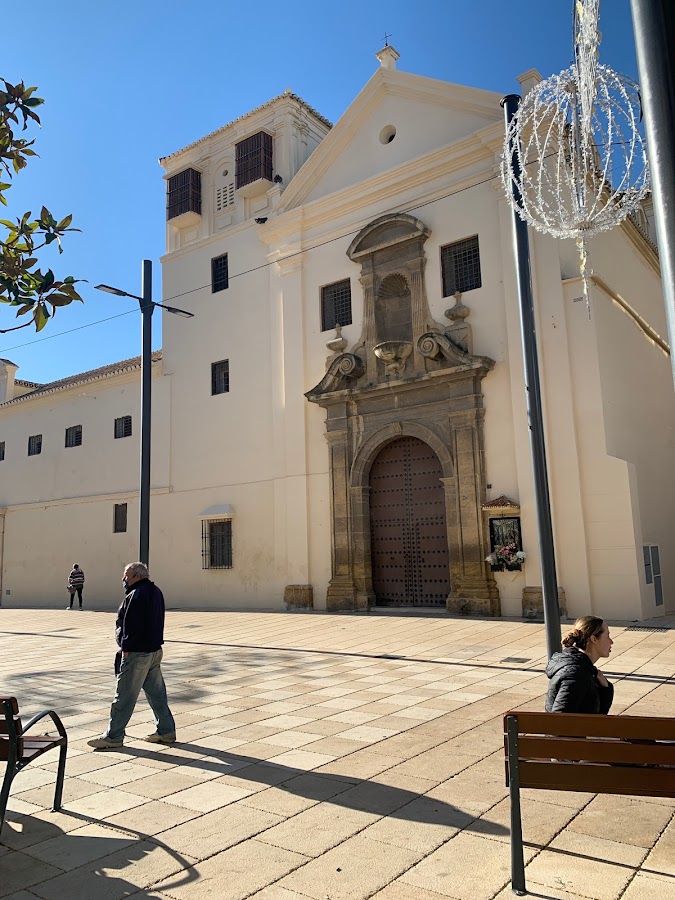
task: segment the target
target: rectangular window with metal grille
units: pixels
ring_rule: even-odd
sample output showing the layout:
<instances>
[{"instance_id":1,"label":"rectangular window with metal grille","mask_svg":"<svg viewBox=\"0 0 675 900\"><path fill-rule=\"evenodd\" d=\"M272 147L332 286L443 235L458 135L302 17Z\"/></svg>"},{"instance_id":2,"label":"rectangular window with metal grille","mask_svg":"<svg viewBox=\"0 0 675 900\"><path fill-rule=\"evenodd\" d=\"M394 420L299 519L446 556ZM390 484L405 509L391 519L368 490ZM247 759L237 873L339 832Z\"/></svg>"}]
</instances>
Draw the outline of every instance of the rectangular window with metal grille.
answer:
<instances>
[{"instance_id":1,"label":"rectangular window with metal grille","mask_svg":"<svg viewBox=\"0 0 675 900\"><path fill-rule=\"evenodd\" d=\"M65 447L68 448L82 445L82 425L75 425L77 426L72 426L65 429Z\"/></svg>"},{"instance_id":2,"label":"rectangular window with metal grille","mask_svg":"<svg viewBox=\"0 0 675 900\"><path fill-rule=\"evenodd\" d=\"M235 145L235 181L237 189L260 179L265 179L271 182L273 175L273 140L271 135L261 131L240 142Z\"/></svg>"},{"instance_id":3,"label":"rectangular window with metal grille","mask_svg":"<svg viewBox=\"0 0 675 900\"><path fill-rule=\"evenodd\" d=\"M232 521L228 519L202 520L202 569L229 569L233 567L232 539Z\"/></svg>"},{"instance_id":4,"label":"rectangular window with metal grille","mask_svg":"<svg viewBox=\"0 0 675 900\"><path fill-rule=\"evenodd\" d=\"M223 360L218 362L212 363L212 395L215 395L229 392L229 360Z\"/></svg>"},{"instance_id":5,"label":"rectangular window with metal grille","mask_svg":"<svg viewBox=\"0 0 675 900\"><path fill-rule=\"evenodd\" d=\"M352 324L351 291L350 278L324 286L321 289L321 313L322 331L333 330L337 324L343 326Z\"/></svg>"},{"instance_id":6,"label":"rectangular window with metal grille","mask_svg":"<svg viewBox=\"0 0 675 900\"><path fill-rule=\"evenodd\" d=\"M462 293L482 286L479 246L478 235L441 247L441 259L443 290L443 297L453 296L458 291Z\"/></svg>"},{"instance_id":7,"label":"rectangular window with metal grille","mask_svg":"<svg viewBox=\"0 0 675 900\"><path fill-rule=\"evenodd\" d=\"M114 504L113 527L113 533L127 533L127 503L121 503L119 504Z\"/></svg>"},{"instance_id":8,"label":"rectangular window with metal grille","mask_svg":"<svg viewBox=\"0 0 675 900\"><path fill-rule=\"evenodd\" d=\"M0 442L0 461L4 461L5 459L5 441L1 441L3 442Z\"/></svg>"},{"instance_id":9,"label":"rectangular window with metal grille","mask_svg":"<svg viewBox=\"0 0 675 900\"><path fill-rule=\"evenodd\" d=\"M211 259L212 269L212 292L218 292L227 289L229 285L228 266L228 255L224 254Z\"/></svg>"},{"instance_id":10,"label":"rectangular window with metal grille","mask_svg":"<svg viewBox=\"0 0 675 900\"><path fill-rule=\"evenodd\" d=\"M114 435L115 439L125 438L132 435L132 417L129 415L114 419Z\"/></svg>"},{"instance_id":11,"label":"rectangular window with metal grille","mask_svg":"<svg viewBox=\"0 0 675 900\"><path fill-rule=\"evenodd\" d=\"M28 456L37 455L41 454L42 444L42 433L37 435L29 436L28 443Z\"/></svg>"},{"instance_id":12,"label":"rectangular window with metal grille","mask_svg":"<svg viewBox=\"0 0 675 900\"><path fill-rule=\"evenodd\" d=\"M169 178L167 184L167 221L187 212L194 212L201 215L201 173L194 169L189 168Z\"/></svg>"}]
</instances>

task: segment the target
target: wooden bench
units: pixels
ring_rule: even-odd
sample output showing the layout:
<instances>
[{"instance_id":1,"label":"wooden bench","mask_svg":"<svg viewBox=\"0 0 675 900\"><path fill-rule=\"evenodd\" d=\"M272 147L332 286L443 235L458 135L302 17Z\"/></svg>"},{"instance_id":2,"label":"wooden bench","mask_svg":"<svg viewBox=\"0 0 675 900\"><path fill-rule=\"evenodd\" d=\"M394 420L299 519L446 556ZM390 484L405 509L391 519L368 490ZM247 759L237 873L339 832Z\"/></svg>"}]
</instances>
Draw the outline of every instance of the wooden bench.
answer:
<instances>
[{"instance_id":1,"label":"wooden bench","mask_svg":"<svg viewBox=\"0 0 675 900\"><path fill-rule=\"evenodd\" d=\"M7 761L7 766L0 792L0 835L4 822L6 808L12 782L15 776L30 763L46 752L54 748L60 748L60 752L53 809L58 811L61 807L67 748L67 734L59 716L52 710L42 712L34 716L23 727L19 714L18 701L13 697L0 697L0 761ZM49 735L27 735L28 730L47 715L55 724L59 736Z\"/></svg>"},{"instance_id":2,"label":"wooden bench","mask_svg":"<svg viewBox=\"0 0 675 900\"><path fill-rule=\"evenodd\" d=\"M659 797L675 797L675 718L524 712L508 711L504 716L506 778L510 793L511 817L511 872L512 890L518 895L526 894L520 798L520 788L526 788Z\"/></svg>"}]
</instances>

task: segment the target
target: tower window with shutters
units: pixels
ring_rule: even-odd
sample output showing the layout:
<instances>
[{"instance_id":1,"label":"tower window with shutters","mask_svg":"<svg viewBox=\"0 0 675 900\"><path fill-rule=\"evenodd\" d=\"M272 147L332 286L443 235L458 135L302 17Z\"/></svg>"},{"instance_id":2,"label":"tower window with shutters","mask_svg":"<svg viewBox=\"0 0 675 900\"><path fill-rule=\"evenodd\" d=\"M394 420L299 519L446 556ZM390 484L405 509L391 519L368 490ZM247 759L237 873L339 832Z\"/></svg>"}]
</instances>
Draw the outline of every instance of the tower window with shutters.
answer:
<instances>
[{"instance_id":1,"label":"tower window with shutters","mask_svg":"<svg viewBox=\"0 0 675 900\"><path fill-rule=\"evenodd\" d=\"M202 208L201 189L201 173L195 169L189 168L169 178L167 184L167 221L186 213L191 212L201 215Z\"/></svg>"},{"instance_id":2,"label":"tower window with shutters","mask_svg":"<svg viewBox=\"0 0 675 900\"><path fill-rule=\"evenodd\" d=\"M235 182L237 190L260 179L272 181L273 173L273 139L271 135L261 131L240 142L235 145Z\"/></svg>"}]
</instances>

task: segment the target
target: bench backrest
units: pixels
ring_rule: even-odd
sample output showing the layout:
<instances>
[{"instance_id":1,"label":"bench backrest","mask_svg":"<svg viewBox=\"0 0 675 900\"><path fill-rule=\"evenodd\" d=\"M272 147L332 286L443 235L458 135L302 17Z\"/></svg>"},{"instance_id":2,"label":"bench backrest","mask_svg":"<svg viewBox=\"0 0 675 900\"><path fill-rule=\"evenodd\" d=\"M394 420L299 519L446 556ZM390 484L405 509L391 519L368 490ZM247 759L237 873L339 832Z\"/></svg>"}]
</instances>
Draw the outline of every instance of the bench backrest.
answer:
<instances>
[{"instance_id":1,"label":"bench backrest","mask_svg":"<svg viewBox=\"0 0 675 900\"><path fill-rule=\"evenodd\" d=\"M675 718L524 712L509 711L504 716L507 785L509 780L509 733L514 761L518 761L519 787L631 795L675 797Z\"/></svg>"},{"instance_id":2,"label":"bench backrest","mask_svg":"<svg viewBox=\"0 0 675 900\"><path fill-rule=\"evenodd\" d=\"M18 757L22 757L23 751L22 724L19 715L18 701L13 697L0 697L0 761L5 761L9 759L10 741L16 741L16 752Z\"/></svg>"}]
</instances>

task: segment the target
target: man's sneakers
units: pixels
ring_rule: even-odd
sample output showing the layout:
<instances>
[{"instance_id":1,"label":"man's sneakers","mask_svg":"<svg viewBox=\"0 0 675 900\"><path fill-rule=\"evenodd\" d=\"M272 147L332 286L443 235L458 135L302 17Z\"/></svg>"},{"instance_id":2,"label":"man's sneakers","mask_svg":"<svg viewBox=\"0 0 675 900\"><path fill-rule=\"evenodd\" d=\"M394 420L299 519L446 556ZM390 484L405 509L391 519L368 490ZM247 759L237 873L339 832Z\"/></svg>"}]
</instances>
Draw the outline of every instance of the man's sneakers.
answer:
<instances>
[{"instance_id":1,"label":"man's sneakers","mask_svg":"<svg viewBox=\"0 0 675 900\"><path fill-rule=\"evenodd\" d=\"M176 743L176 733L174 732L161 735L157 732L146 736L145 740L152 743L171 744Z\"/></svg>"},{"instance_id":2,"label":"man's sneakers","mask_svg":"<svg viewBox=\"0 0 675 900\"><path fill-rule=\"evenodd\" d=\"M123 747L123 740L112 740L109 738L104 736L102 737L89 740L87 743L92 748L99 750L115 749Z\"/></svg>"}]
</instances>

